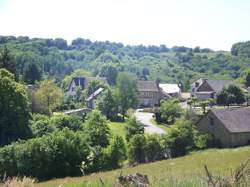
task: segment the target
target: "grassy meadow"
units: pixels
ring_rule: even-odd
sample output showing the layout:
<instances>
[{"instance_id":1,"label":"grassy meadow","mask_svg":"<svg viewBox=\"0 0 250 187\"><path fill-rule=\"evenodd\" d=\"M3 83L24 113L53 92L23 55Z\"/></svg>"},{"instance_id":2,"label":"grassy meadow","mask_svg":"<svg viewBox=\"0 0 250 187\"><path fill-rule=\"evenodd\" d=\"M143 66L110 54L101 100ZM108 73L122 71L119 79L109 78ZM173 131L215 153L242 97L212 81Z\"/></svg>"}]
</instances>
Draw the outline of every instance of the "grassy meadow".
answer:
<instances>
[{"instance_id":1,"label":"grassy meadow","mask_svg":"<svg viewBox=\"0 0 250 187\"><path fill-rule=\"evenodd\" d=\"M126 123L124 122L111 122L108 124L109 126L112 137L113 136L117 135L120 136L125 139L125 127Z\"/></svg>"},{"instance_id":2,"label":"grassy meadow","mask_svg":"<svg viewBox=\"0 0 250 187\"><path fill-rule=\"evenodd\" d=\"M205 175L204 170L204 164L208 165L208 169L214 174L223 175L230 175L233 169L234 169L247 160L250 156L250 147L241 147L243 148L225 149L212 149L201 151L193 152L186 156L147 164L142 164L138 166L131 168L126 168L92 174L88 176L78 177L69 177L61 179L56 179L44 182L38 183L37 186L42 187L47 187L63 186L68 187L101 186L100 177L104 182L106 186L115 186L116 182L116 178L119 176L121 171L123 175L132 174L139 172L148 175L151 186L157 187L180 186L190 187L193 186L204 186L204 179Z\"/></svg>"}]
</instances>

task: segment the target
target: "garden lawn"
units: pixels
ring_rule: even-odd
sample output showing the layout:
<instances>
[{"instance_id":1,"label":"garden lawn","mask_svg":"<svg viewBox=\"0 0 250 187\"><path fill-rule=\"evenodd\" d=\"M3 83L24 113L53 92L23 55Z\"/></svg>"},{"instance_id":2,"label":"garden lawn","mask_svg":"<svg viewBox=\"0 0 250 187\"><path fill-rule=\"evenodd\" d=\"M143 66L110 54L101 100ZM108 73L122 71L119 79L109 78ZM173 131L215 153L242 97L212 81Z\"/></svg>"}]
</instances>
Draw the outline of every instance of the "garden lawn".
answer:
<instances>
[{"instance_id":1,"label":"garden lawn","mask_svg":"<svg viewBox=\"0 0 250 187\"><path fill-rule=\"evenodd\" d=\"M126 123L124 122L110 122L108 125L110 129L112 136L117 135L118 135L125 139L125 127Z\"/></svg>"},{"instance_id":2,"label":"garden lawn","mask_svg":"<svg viewBox=\"0 0 250 187\"><path fill-rule=\"evenodd\" d=\"M201 151L194 152L186 156L173 159L155 162L154 163L144 164L131 168L125 168L121 170L123 175L129 174L133 174L137 172L148 175L151 186L157 187L160 186L168 187L169 186L201 186L201 181L203 181L204 175L204 164L206 164L211 172L215 174L225 175L229 175L233 169L237 167L242 163L249 159L250 155L250 147L242 147L244 148L224 149L213 149ZM100 186L100 177L106 185L104 186L112 186L115 184L116 178L120 175L121 169L116 170L97 173L82 177L71 177L60 179L56 179L45 182L40 183L36 184L41 187L49 186L50 187L58 186L60 185L70 187L75 186L73 187L89 186L87 187L96 186Z\"/></svg>"}]
</instances>

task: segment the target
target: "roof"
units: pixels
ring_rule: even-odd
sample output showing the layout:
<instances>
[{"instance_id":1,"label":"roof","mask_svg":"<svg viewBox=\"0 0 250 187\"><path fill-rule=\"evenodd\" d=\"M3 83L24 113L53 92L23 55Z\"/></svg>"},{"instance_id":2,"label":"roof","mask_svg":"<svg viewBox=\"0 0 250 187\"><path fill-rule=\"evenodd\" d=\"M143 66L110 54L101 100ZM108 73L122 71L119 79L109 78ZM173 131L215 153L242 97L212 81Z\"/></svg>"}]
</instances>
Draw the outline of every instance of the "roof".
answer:
<instances>
[{"instance_id":1,"label":"roof","mask_svg":"<svg viewBox=\"0 0 250 187\"><path fill-rule=\"evenodd\" d=\"M85 77L86 81L90 82L91 81L100 81L104 83L108 82L107 81L106 77L86 77L86 79Z\"/></svg>"},{"instance_id":2,"label":"roof","mask_svg":"<svg viewBox=\"0 0 250 187\"><path fill-rule=\"evenodd\" d=\"M211 111L223 124L228 130L229 132L233 133L246 132L250 132L250 108L246 108L246 107L244 108L235 108L216 110L211 110Z\"/></svg>"},{"instance_id":3,"label":"roof","mask_svg":"<svg viewBox=\"0 0 250 187\"><path fill-rule=\"evenodd\" d=\"M81 86L83 89L85 81L85 77L73 77L70 83L71 84L69 84L67 89L69 90L70 87L73 81L74 81L76 86Z\"/></svg>"},{"instance_id":4,"label":"roof","mask_svg":"<svg viewBox=\"0 0 250 187\"><path fill-rule=\"evenodd\" d=\"M159 89L156 82L154 81L144 81L141 80L137 81L137 88L139 92L141 91L145 91L158 92L159 90Z\"/></svg>"},{"instance_id":5,"label":"roof","mask_svg":"<svg viewBox=\"0 0 250 187\"><path fill-rule=\"evenodd\" d=\"M75 84L77 87L80 86L83 88L85 88L88 84L89 82L94 81L100 81L104 83L107 83L107 81L106 77L73 77L69 85L68 86L68 91L73 81L75 82Z\"/></svg>"},{"instance_id":6,"label":"roof","mask_svg":"<svg viewBox=\"0 0 250 187\"><path fill-rule=\"evenodd\" d=\"M68 114L67 115L80 112L85 112L90 110L87 108L81 108L79 109L69 110L64 112L64 114Z\"/></svg>"},{"instance_id":7,"label":"roof","mask_svg":"<svg viewBox=\"0 0 250 187\"><path fill-rule=\"evenodd\" d=\"M189 99L191 96L191 94L187 92L182 92L181 95L182 98L185 99Z\"/></svg>"},{"instance_id":8,"label":"roof","mask_svg":"<svg viewBox=\"0 0 250 187\"><path fill-rule=\"evenodd\" d=\"M173 93L180 93L180 89L178 85L179 84L159 84L159 86L162 90L163 91L166 93L170 94Z\"/></svg>"},{"instance_id":9,"label":"roof","mask_svg":"<svg viewBox=\"0 0 250 187\"><path fill-rule=\"evenodd\" d=\"M229 85L233 83L231 80L207 80L208 83L215 92L217 92L223 89L223 87L229 86Z\"/></svg>"},{"instance_id":10,"label":"roof","mask_svg":"<svg viewBox=\"0 0 250 187\"><path fill-rule=\"evenodd\" d=\"M87 98L86 101L89 101L93 99L101 93L104 89L105 88L99 88Z\"/></svg>"}]
</instances>

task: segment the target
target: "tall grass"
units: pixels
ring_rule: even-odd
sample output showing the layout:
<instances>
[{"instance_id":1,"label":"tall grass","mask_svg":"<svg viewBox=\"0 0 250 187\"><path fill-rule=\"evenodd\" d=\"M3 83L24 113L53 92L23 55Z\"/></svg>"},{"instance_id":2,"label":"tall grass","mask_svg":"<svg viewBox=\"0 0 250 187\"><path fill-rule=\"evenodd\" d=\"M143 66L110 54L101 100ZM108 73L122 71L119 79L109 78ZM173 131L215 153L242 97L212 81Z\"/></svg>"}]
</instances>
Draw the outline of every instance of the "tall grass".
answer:
<instances>
[{"instance_id":1,"label":"tall grass","mask_svg":"<svg viewBox=\"0 0 250 187\"><path fill-rule=\"evenodd\" d=\"M13 177L15 178L10 178L5 180L3 184L0 184L0 186L5 187L34 187L35 185L36 180L32 178L26 177Z\"/></svg>"}]
</instances>

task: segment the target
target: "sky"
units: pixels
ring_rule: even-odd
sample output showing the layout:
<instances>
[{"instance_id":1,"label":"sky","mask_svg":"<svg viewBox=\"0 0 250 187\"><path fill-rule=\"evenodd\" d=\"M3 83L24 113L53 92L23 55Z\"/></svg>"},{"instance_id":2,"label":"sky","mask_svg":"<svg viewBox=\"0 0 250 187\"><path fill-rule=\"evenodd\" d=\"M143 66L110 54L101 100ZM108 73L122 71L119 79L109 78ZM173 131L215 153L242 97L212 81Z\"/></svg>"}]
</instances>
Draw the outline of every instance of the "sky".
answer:
<instances>
[{"instance_id":1,"label":"sky","mask_svg":"<svg viewBox=\"0 0 250 187\"><path fill-rule=\"evenodd\" d=\"M203 48L207 47L216 50L230 50L233 43L250 40L250 0L0 0L0 35L6 35L23 36L47 38L56 38L60 37L66 39L69 43L74 39L79 37L96 41L102 41L121 42L125 44L136 45L142 44L147 45L156 45L165 44L168 48L177 45L191 47L199 46Z\"/></svg>"}]
</instances>

